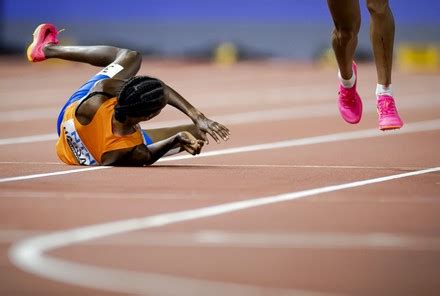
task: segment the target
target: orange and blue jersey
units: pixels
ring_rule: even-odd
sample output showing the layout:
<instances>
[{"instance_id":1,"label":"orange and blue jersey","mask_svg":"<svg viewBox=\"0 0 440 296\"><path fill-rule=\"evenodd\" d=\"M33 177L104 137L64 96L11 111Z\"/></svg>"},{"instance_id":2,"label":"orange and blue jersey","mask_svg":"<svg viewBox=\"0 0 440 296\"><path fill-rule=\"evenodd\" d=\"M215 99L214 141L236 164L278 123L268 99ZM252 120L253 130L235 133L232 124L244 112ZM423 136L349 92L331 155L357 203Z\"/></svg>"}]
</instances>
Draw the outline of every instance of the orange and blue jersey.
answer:
<instances>
[{"instance_id":1,"label":"orange and blue jersey","mask_svg":"<svg viewBox=\"0 0 440 296\"><path fill-rule=\"evenodd\" d=\"M91 122L86 125L82 125L76 118L75 113L79 101L72 104L65 110L64 117L61 126L61 134L56 145L57 154L60 159L67 164L94 165L99 165L103 154L109 151L133 147L144 143L142 131L139 127L133 134L125 136L117 136L113 134L112 127L112 118L117 100L116 98L111 98L104 102L98 109Z\"/></svg>"},{"instance_id":2,"label":"orange and blue jersey","mask_svg":"<svg viewBox=\"0 0 440 296\"><path fill-rule=\"evenodd\" d=\"M87 98L91 88L100 80L109 78L109 76L98 74L88 81L77 91L72 95L62 109L58 118L57 125L57 129L59 136L56 146L56 151L58 156L64 163L72 165L100 165L102 156L106 152L115 150L128 148L143 144L148 145L153 143L144 130L143 132L138 125L136 132L126 136L117 136L113 134L112 125L112 119L114 111L114 107L117 103L117 97L110 98L101 105L94 116L91 122L86 125L82 125L77 119L75 115L76 109L83 100Z\"/></svg>"}]
</instances>

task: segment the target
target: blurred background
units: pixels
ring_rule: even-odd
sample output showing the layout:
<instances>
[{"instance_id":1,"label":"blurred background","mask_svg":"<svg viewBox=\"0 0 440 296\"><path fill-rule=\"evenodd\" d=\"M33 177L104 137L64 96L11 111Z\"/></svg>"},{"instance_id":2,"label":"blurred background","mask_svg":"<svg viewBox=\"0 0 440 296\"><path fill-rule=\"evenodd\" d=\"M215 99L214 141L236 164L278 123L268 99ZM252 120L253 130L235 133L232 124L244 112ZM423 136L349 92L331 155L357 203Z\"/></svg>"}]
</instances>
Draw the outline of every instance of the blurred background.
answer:
<instances>
[{"instance_id":1,"label":"blurred background","mask_svg":"<svg viewBox=\"0 0 440 296\"><path fill-rule=\"evenodd\" d=\"M330 43L330 35L333 25L325 0L184 0L135 0L123 1L109 0L103 1L93 0L60 1L46 0L32 1L0 0L1 5L0 30L0 50L2 54L23 54L35 27L42 22L53 22L59 29L66 28L59 38L66 44L81 44L85 45L106 44L135 49L148 56L172 58L213 59L217 62L227 64L242 59L284 59L332 61L332 53L328 50ZM409 68L418 67L427 70L439 70L440 18L440 1L434 0L411 1L407 0L390 0L396 22L396 55L399 65ZM362 16L362 24L357 55L359 59L372 60L368 34L369 19L365 1L361 0Z\"/></svg>"}]
</instances>

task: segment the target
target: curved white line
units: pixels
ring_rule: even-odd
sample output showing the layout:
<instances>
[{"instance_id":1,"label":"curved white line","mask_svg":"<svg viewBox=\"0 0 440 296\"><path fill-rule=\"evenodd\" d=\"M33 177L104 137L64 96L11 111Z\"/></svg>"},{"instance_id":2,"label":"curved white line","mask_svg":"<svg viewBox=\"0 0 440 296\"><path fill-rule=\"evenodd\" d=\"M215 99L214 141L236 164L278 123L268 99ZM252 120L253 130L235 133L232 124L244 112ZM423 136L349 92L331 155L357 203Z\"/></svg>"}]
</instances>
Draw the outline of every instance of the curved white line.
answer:
<instances>
[{"instance_id":1,"label":"curved white line","mask_svg":"<svg viewBox=\"0 0 440 296\"><path fill-rule=\"evenodd\" d=\"M251 232L228 232L221 230L205 230L194 232L146 232L140 231L121 234L84 242L84 245L93 246L125 246L138 247L142 246L153 247L170 247L237 248L274 249L311 249L366 250L395 250L418 251L440 251L440 238L435 236L425 236L396 233L376 232L359 233L345 232ZM17 241L34 236L48 234L48 230L42 230L0 229L0 243L12 244Z\"/></svg>"},{"instance_id":2,"label":"curved white line","mask_svg":"<svg viewBox=\"0 0 440 296\"><path fill-rule=\"evenodd\" d=\"M418 236L389 233L356 233L334 232L294 232L288 233L272 232L268 233L242 232L229 232L213 230L205 230L193 233L179 232L137 232L108 237L98 240L90 241L90 245L124 246L190 247L257 248L280 249L310 249L367 250L395 250L418 251L440 251L440 238L435 236ZM34 232L33 235L43 234ZM7 238L8 232L6 231L5 238ZM1 240L2 231L0 231L0 238ZM10 235L14 237L14 231ZM28 233L28 237L32 236Z\"/></svg>"},{"instance_id":3,"label":"curved white line","mask_svg":"<svg viewBox=\"0 0 440 296\"><path fill-rule=\"evenodd\" d=\"M196 209L171 213L87 226L26 239L13 245L9 252L9 257L14 265L28 272L57 281L75 285L111 291L139 294L166 295L174 295L177 289L180 295L189 295L193 296L202 295L297 295L320 295L303 291L287 290L269 291L262 288L226 283L222 283L172 277L148 273L108 269L94 266L80 264L48 256L47 252L95 239L142 229L148 229L198 219L206 218L256 207L294 200L311 196L388 181L440 171L440 167L376 178L307 190L257 198Z\"/></svg>"}]
</instances>

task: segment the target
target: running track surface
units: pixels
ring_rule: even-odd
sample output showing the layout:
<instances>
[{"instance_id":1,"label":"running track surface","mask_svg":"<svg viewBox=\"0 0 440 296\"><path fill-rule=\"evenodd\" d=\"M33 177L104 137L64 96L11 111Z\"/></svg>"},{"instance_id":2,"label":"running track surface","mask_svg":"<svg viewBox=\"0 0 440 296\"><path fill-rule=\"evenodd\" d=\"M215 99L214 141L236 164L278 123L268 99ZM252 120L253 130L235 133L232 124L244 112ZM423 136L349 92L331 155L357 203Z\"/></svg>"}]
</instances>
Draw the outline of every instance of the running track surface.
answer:
<instances>
[{"instance_id":1,"label":"running track surface","mask_svg":"<svg viewBox=\"0 0 440 296\"><path fill-rule=\"evenodd\" d=\"M82 167L69 167L58 162L54 150L55 119L59 108L70 94L89 77L99 70L87 65L59 62L30 65L21 60L0 60L1 113L0 150L0 295L7 295L311 295L440 295L440 100L438 96L439 75L395 72L393 81L400 111L406 125L402 130L383 133L377 129L374 92L376 74L372 64L359 65L359 90L363 98L365 111L361 123L354 126L346 124L339 118L336 106L336 72L334 68L322 68L314 65L282 62L248 62L229 67L189 62L144 60L141 73L160 77L174 87L207 115L227 125L231 131L231 141L218 145L212 140L200 157L169 158L148 168L109 168L74 172ZM169 108L144 127L149 128L189 122L173 108Z\"/></svg>"}]
</instances>

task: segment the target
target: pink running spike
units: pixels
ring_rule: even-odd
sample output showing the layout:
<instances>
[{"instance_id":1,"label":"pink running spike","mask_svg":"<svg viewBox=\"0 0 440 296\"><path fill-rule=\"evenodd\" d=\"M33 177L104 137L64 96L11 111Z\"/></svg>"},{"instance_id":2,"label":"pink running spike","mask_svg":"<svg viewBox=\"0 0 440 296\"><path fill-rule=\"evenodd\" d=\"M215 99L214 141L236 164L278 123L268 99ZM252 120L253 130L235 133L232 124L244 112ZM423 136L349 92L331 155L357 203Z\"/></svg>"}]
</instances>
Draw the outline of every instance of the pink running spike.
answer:
<instances>
[{"instance_id":1,"label":"pink running spike","mask_svg":"<svg viewBox=\"0 0 440 296\"><path fill-rule=\"evenodd\" d=\"M43 51L44 46L48 44L58 44L59 40L57 39L58 33L56 27L52 24L47 23L45 24L40 24L35 30L33 34L33 41L27 49L27 57L30 62L37 62L42 61L46 59L45 55Z\"/></svg>"},{"instance_id":2,"label":"pink running spike","mask_svg":"<svg viewBox=\"0 0 440 296\"><path fill-rule=\"evenodd\" d=\"M353 72L356 78L355 84L350 88L346 88L340 83L339 88L338 96L339 94L338 103L338 107L342 118L347 122L351 124L357 124L361 120L362 114L362 102L360 97L356 90L357 80L357 65L353 61Z\"/></svg>"},{"instance_id":3,"label":"pink running spike","mask_svg":"<svg viewBox=\"0 0 440 296\"><path fill-rule=\"evenodd\" d=\"M380 130L387 130L398 129L403 126L403 122L399 116L393 97L386 95L379 95L377 101L377 110L379 117L379 126Z\"/></svg>"}]
</instances>

